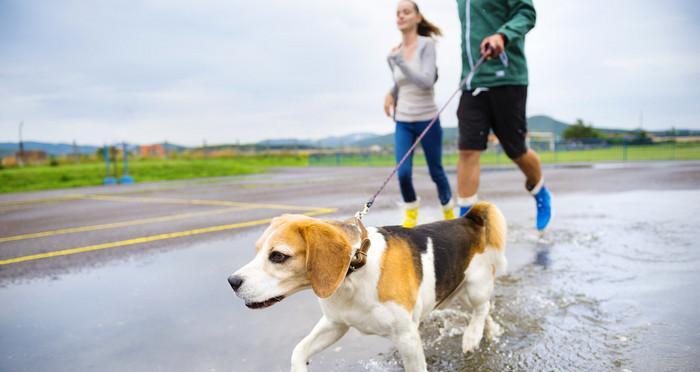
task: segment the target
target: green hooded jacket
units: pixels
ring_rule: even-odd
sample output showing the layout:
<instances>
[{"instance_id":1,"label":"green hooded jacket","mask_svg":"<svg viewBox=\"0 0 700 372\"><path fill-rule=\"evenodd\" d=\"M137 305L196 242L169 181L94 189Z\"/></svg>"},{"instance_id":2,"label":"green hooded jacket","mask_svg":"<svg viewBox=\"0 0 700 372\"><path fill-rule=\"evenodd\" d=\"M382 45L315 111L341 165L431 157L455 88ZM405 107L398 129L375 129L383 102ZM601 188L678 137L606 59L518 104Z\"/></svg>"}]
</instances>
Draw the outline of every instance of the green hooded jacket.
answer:
<instances>
[{"instance_id":1,"label":"green hooded jacket","mask_svg":"<svg viewBox=\"0 0 700 372\"><path fill-rule=\"evenodd\" d=\"M505 50L505 57L492 59L485 62L463 89L470 90L480 87L491 87L507 85L528 85L528 74L526 58L524 52L525 34L534 27L536 19L536 12L533 5L532 0L457 0L459 13L462 29L461 35L462 57L462 78L463 80L480 57L480 44L485 37L498 33L502 33L506 37ZM507 66L502 62L507 59Z\"/></svg>"}]
</instances>

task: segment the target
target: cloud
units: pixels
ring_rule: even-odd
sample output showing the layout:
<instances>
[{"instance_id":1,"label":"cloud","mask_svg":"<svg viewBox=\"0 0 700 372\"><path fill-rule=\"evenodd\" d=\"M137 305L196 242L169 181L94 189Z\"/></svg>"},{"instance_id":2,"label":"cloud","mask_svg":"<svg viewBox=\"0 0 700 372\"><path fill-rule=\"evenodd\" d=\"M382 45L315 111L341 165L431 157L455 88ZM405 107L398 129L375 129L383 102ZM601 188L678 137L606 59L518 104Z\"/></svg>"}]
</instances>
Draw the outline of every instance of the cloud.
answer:
<instances>
[{"instance_id":1,"label":"cloud","mask_svg":"<svg viewBox=\"0 0 700 372\"><path fill-rule=\"evenodd\" d=\"M381 103L392 82L385 60L387 51L401 40L393 20L396 3L372 0L337 2L316 0L251 2L237 1L126 0L121 2L72 0L57 2L18 0L0 3L0 141L14 141L18 122L24 119L26 139L96 143L126 140L137 142L169 141L186 144L243 142L282 137L314 138L356 132L391 132L394 124L382 114ZM584 3L537 0L538 24L528 36L527 49L530 69L529 112L548 114L570 122L579 116L598 125L635 128L643 111L645 128L699 127L700 55L697 45L699 6L690 1L651 2L619 1L611 3L598 0ZM461 71L459 28L455 2L420 2L423 13L446 33L437 46L440 78L435 88L439 106L455 91ZM448 107L442 117L443 125L456 126L456 101Z\"/></svg>"}]
</instances>

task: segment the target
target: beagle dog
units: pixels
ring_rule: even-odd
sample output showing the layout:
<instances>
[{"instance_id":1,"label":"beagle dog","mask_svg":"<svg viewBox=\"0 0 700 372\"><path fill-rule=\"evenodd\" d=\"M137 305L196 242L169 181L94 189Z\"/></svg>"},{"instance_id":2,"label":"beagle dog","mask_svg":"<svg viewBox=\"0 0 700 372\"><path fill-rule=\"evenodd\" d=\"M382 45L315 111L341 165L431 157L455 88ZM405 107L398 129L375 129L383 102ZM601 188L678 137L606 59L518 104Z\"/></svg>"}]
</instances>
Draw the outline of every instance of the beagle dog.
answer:
<instances>
[{"instance_id":1,"label":"beagle dog","mask_svg":"<svg viewBox=\"0 0 700 372\"><path fill-rule=\"evenodd\" d=\"M340 221L325 221L301 215L284 215L273 219L257 242L255 258L228 278L230 285L249 308L259 309L273 305L291 294L310 287L318 297L323 315L310 333L295 346L291 359L291 371L307 371L309 358L339 340L352 326L363 333L384 336L393 341L401 356L406 371L427 371L418 325L433 310L455 300L471 310L470 321L463 334L462 350L466 353L477 349L484 333L490 338L496 337L502 332L489 313L496 271L505 268L506 223L502 213L492 204L480 201L464 217L421 225L410 229L394 226L364 228L359 220Z\"/></svg>"}]
</instances>

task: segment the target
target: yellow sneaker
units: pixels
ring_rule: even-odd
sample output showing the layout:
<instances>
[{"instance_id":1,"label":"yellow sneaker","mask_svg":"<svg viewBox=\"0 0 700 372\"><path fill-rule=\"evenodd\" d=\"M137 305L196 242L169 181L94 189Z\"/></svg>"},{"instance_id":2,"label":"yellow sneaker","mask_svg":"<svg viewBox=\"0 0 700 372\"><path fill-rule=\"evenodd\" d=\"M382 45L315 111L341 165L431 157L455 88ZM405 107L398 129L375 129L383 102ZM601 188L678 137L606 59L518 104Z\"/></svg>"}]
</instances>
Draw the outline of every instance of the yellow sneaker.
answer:
<instances>
[{"instance_id":1,"label":"yellow sneaker","mask_svg":"<svg viewBox=\"0 0 700 372\"><path fill-rule=\"evenodd\" d=\"M450 220L455 218L454 207L454 201L450 200L448 203L442 206L443 212L444 220Z\"/></svg>"},{"instance_id":2,"label":"yellow sneaker","mask_svg":"<svg viewBox=\"0 0 700 372\"><path fill-rule=\"evenodd\" d=\"M411 228L417 226L418 208L410 209L406 208L405 211L404 219L402 225L403 227L407 228Z\"/></svg>"},{"instance_id":3,"label":"yellow sneaker","mask_svg":"<svg viewBox=\"0 0 700 372\"><path fill-rule=\"evenodd\" d=\"M452 208L448 208L450 209L443 209L444 220L450 220L455 218L454 209Z\"/></svg>"}]
</instances>

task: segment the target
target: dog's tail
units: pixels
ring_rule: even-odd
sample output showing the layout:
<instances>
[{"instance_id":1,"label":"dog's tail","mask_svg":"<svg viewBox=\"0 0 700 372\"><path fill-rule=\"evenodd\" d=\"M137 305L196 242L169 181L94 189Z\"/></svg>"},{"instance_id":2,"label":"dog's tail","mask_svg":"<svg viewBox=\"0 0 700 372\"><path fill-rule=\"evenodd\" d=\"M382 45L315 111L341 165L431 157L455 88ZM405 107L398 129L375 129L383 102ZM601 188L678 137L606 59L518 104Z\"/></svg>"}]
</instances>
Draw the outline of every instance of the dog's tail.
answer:
<instances>
[{"instance_id":1,"label":"dog's tail","mask_svg":"<svg viewBox=\"0 0 700 372\"><path fill-rule=\"evenodd\" d=\"M506 269L505 251L507 228L505 218L500 210L494 205L488 202L481 201L475 204L465 216L467 218L471 218L482 224L485 228L484 235L484 242L486 251L495 250L497 254L496 265L498 269Z\"/></svg>"}]
</instances>

